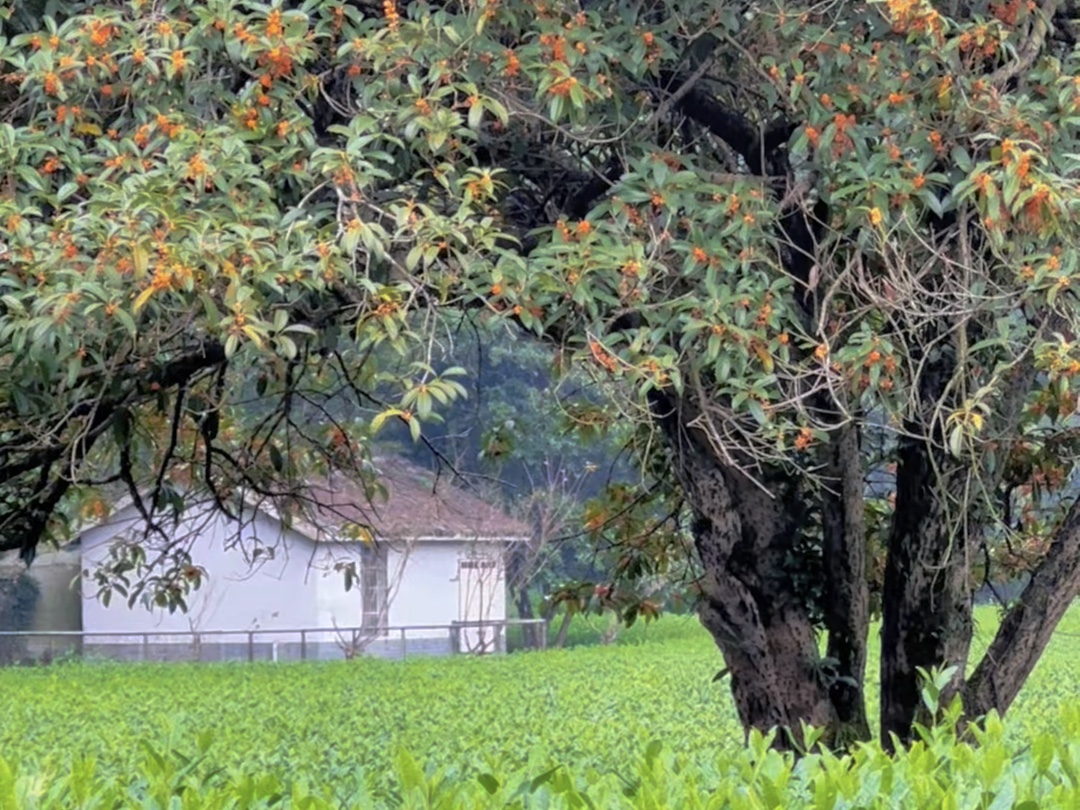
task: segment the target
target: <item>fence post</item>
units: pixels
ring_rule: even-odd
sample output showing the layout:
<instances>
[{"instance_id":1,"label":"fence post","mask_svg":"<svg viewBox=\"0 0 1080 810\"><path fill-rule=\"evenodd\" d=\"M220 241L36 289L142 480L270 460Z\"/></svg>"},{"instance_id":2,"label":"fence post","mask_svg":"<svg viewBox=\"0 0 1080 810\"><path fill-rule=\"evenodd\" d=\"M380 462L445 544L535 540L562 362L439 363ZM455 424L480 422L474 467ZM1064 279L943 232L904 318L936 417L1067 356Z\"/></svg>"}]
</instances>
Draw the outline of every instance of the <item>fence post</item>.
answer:
<instances>
[{"instance_id":1,"label":"fence post","mask_svg":"<svg viewBox=\"0 0 1080 810\"><path fill-rule=\"evenodd\" d=\"M301 660L307 661L307 649L306 630L300 630Z\"/></svg>"},{"instance_id":2,"label":"fence post","mask_svg":"<svg viewBox=\"0 0 1080 810\"><path fill-rule=\"evenodd\" d=\"M248 661L253 663L254 659L254 641L253 637L254 635L253 631L248 630Z\"/></svg>"},{"instance_id":3,"label":"fence post","mask_svg":"<svg viewBox=\"0 0 1080 810\"><path fill-rule=\"evenodd\" d=\"M403 661L407 655L407 643L406 630L405 626L400 628L401 638L401 657Z\"/></svg>"},{"instance_id":4,"label":"fence post","mask_svg":"<svg viewBox=\"0 0 1080 810\"><path fill-rule=\"evenodd\" d=\"M541 620L540 629L540 646L541 650L546 650L548 642L548 622L545 620Z\"/></svg>"},{"instance_id":5,"label":"fence post","mask_svg":"<svg viewBox=\"0 0 1080 810\"><path fill-rule=\"evenodd\" d=\"M142 661L145 662L148 660L148 634L143 632L142 637Z\"/></svg>"}]
</instances>

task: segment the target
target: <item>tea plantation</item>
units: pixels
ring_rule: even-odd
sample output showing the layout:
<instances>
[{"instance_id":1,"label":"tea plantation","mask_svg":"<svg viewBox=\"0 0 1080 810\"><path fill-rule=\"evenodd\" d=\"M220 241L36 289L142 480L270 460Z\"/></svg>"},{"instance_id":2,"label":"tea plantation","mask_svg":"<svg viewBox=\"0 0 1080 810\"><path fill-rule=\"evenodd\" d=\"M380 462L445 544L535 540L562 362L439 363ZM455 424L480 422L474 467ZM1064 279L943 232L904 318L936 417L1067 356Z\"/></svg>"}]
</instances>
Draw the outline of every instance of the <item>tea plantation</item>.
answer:
<instances>
[{"instance_id":1,"label":"tea plantation","mask_svg":"<svg viewBox=\"0 0 1080 810\"><path fill-rule=\"evenodd\" d=\"M319 664L139 665L76 663L0 671L0 810L56 807L247 808L517 807L526 808L771 808L804 807L1079 808L1080 800L1080 610L1073 610L1003 727L992 722L981 746L959 745L943 730L928 731L926 743L893 760L867 745L849 761L813 756L794 764L755 741L746 750L724 683L711 683L721 661L711 641L694 621L675 617L622 634L617 644L492 658L416 659L403 663L374 660ZM994 612L979 612L980 643L993 631Z\"/></svg>"}]
</instances>

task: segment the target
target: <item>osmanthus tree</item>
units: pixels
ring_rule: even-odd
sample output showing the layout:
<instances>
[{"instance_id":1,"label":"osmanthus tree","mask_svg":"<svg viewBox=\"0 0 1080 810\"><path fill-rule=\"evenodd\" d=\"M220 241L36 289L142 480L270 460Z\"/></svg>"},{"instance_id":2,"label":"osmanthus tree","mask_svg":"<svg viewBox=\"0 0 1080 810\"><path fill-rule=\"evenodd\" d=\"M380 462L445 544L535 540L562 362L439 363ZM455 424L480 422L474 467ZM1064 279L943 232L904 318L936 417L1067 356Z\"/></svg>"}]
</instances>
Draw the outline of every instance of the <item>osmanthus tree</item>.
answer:
<instances>
[{"instance_id":1,"label":"osmanthus tree","mask_svg":"<svg viewBox=\"0 0 1080 810\"><path fill-rule=\"evenodd\" d=\"M3 48L0 215L6 223L0 298L0 547L32 550L55 531L59 516L103 508L95 493L112 480L139 494L150 529L168 535L164 513L198 490L229 510L239 489L297 508L311 467L361 464L371 431L390 418L422 426L458 389L453 378L421 363L383 380L386 353L409 356L443 338L451 312L505 320L536 334L625 391L617 413L653 430L640 464L685 502L700 568L700 616L722 651L740 718L748 728L822 726L833 745L870 734L864 698L868 622L868 482L888 475L891 498L871 515L883 533L881 733L907 740L918 714L919 670L955 666L947 692L960 695L970 716L1008 708L1080 586L1080 507L1074 505L1077 235L1080 105L1075 3L900 0L864 3L525 2L521 0L251 3L101 2L60 4L38 24L8 22ZM1027 565L1031 578L969 676L973 588L997 561ZM625 491L620 502L589 518L596 532L624 533L631 574L682 551L657 539ZM183 592L183 550L162 559L156 592ZM371 419L316 418L331 395L352 397ZM117 565L144 572L151 560L133 547Z\"/></svg>"}]
</instances>

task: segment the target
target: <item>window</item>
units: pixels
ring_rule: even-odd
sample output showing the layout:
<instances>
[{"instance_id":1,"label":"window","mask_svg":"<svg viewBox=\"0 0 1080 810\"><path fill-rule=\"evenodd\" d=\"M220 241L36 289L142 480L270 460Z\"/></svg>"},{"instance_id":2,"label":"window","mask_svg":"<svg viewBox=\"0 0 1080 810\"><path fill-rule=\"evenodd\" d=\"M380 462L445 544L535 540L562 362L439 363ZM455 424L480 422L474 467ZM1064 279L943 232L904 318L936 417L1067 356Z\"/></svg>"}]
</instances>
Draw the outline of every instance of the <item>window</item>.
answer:
<instances>
[{"instance_id":1,"label":"window","mask_svg":"<svg viewBox=\"0 0 1080 810\"><path fill-rule=\"evenodd\" d=\"M464 570L493 569L497 567L497 561L490 559L467 559L460 562L460 568Z\"/></svg>"},{"instance_id":2,"label":"window","mask_svg":"<svg viewBox=\"0 0 1080 810\"><path fill-rule=\"evenodd\" d=\"M361 590L362 612L361 628L374 634L388 625L388 606L387 559L381 550L370 548L365 550L361 560Z\"/></svg>"}]
</instances>

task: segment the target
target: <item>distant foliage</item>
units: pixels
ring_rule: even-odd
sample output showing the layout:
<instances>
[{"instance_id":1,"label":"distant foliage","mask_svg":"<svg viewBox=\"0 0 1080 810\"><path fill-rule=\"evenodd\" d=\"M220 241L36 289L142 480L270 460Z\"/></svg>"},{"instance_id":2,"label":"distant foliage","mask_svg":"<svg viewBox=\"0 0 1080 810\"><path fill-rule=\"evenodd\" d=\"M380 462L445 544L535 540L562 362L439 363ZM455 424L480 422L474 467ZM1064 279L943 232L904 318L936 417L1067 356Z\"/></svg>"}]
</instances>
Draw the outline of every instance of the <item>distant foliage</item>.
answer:
<instances>
[{"instance_id":1,"label":"distant foliage","mask_svg":"<svg viewBox=\"0 0 1080 810\"><path fill-rule=\"evenodd\" d=\"M30 628L40 594L39 585L25 572L21 571L11 578L0 573L0 631L23 631ZM18 660L26 647L22 638L0 637L0 665L10 664Z\"/></svg>"}]
</instances>

